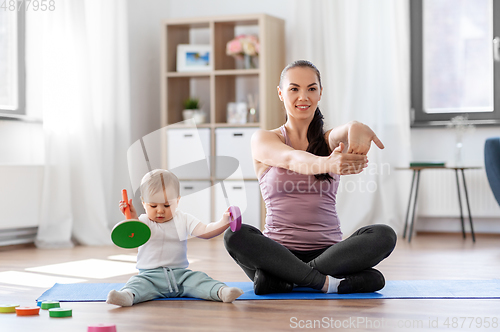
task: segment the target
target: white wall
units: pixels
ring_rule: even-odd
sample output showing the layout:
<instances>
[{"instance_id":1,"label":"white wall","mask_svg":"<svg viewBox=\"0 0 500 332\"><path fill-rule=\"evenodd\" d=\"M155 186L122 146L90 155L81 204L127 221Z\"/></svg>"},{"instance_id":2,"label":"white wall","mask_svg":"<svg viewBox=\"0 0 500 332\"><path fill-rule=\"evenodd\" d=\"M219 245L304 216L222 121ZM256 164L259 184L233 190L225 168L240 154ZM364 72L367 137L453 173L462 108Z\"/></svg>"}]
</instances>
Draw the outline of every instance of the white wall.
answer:
<instances>
[{"instance_id":1,"label":"white wall","mask_svg":"<svg viewBox=\"0 0 500 332\"><path fill-rule=\"evenodd\" d=\"M160 59L160 24L162 20L168 16L169 1L159 0L128 0L129 41L130 81L131 125L131 142L134 142L141 137L160 128Z\"/></svg>"},{"instance_id":2,"label":"white wall","mask_svg":"<svg viewBox=\"0 0 500 332\"><path fill-rule=\"evenodd\" d=\"M168 0L169 4L169 17L186 17L207 16L263 13L275 16L284 19L290 18L292 15L292 5L290 0L275 0L271 1L267 0L254 0L250 1L236 0L188 0L182 1L172 0Z\"/></svg>"}]
</instances>

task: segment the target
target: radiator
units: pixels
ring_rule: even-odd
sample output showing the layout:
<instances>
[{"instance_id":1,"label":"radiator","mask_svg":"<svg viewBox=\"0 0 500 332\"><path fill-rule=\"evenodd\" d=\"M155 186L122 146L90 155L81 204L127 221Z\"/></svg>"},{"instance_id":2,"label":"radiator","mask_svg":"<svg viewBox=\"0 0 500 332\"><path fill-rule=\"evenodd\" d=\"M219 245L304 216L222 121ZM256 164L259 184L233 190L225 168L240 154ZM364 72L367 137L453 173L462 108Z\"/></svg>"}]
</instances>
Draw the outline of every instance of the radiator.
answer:
<instances>
[{"instance_id":1,"label":"radiator","mask_svg":"<svg viewBox=\"0 0 500 332\"><path fill-rule=\"evenodd\" d=\"M0 245L8 245L33 242L36 235L36 230L39 224L39 216L41 197L43 174L44 169L42 165L0 165Z\"/></svg>"},{"instance_id":2,"label":"radiator","mask_svg":"<svg viewBox=\"0 0 500 332\"><path fill-rule=\"evenodd\" d=\"M419 217L459 217L460 215L455 171L447 169L423 169L420 174L420 181L417 208L417 213ZM464 170L470 205L471 213L474 218L496 218L500 220L500 206L496 201L490 188L484 168L476 170ZM467 207L463 190L461 172L459 172L459 178L461 190L462 207L464 216L468 216Z\"/></svg>"}]
</instances>

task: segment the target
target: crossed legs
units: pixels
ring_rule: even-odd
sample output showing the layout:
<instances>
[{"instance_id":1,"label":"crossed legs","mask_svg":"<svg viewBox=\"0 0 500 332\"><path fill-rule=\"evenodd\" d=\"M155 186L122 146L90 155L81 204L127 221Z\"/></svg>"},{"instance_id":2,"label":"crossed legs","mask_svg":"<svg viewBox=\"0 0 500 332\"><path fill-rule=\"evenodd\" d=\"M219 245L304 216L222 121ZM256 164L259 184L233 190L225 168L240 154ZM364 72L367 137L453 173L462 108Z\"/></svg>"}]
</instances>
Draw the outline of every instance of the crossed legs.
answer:
<instances>
[{"instance_id":1,"label":"crossed legs","mask_svg":"<svg viewBox=\"0 0 500 332\"><path fill-rule=\"evenodd\" d=\"M227 230L224 236L224 243L228 252L235 261L243 270L251 280L254 280L256 270L260 269L281 280L301 286L309 287L321 290L325 283L327 275L338 277L343 277L356 274L372 268L389 255L394 249L397 237L394 231L388 225L372 225L361 228L348 238L324 250L317 250L313 252L303 252L291 251L280 244L264 236L259 230L254 227L244 224L238 232ZM370 273L368 277L373 276L377 278L377 274Z\"/></svg>"}]
</instances>

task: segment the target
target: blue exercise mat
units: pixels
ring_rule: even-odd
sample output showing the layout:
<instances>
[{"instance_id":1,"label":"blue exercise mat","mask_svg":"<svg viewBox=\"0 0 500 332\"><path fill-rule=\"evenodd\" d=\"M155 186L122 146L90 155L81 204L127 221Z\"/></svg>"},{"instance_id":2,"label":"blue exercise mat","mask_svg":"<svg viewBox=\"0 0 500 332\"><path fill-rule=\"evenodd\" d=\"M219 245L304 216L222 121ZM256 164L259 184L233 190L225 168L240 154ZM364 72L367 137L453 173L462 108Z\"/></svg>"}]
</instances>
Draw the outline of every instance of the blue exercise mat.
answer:
<instances>
[{"instance_id":1,"label":"blue exercise mat","mask_svg":"<svg viewBox=\"0 0 500 332\"><path fill-rule=\"evenodd\" d=\"M310 288L296 288L290 293L271 294L260 296L254 294L252 282L226 282L228 286L241 288L245 293L236 300L301 300L324 299L451 299L455 298L466 299L500 299L500 278L492 280L390 280L386 282L386 286L380 291L373 293L341 294L324 294ZM36 301L85 302L101 302L105 301L110 290L118 290L124 287L124 283L79 283L77 284L56 284L40 296ZM200 300L193 298L165 298L160 300Z\"/></svg>"}]
</instances>

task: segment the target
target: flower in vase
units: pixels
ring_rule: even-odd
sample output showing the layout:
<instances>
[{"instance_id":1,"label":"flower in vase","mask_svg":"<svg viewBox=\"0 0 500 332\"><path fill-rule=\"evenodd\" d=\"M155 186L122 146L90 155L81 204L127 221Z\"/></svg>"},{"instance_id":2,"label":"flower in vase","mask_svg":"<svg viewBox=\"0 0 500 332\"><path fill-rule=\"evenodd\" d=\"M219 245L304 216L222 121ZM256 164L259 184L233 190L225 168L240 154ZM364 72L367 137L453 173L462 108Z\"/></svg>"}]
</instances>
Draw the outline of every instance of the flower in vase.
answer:
<instances>
[{"instance_id":1,"label":"flower in vase","mask_svg":"<svg viewBox=\"0 0 500 332\"><path fill-rule=\"evenodd\" d=\"M462 144L463 137L466 132L471 132L474 130L475 126L469 122L467 116L454 116L451 120L447 127L454 128L456 136L455 151L455 166L463 166L463 157L462 153L463 143Z\"/></svg>"},{"instance_id":2,"label":"flower in vase","mask_svg":"<svg viewBox=\"0 0 500 332\"><path fill-rule=\"evenodd\" d=\"M473 131L475 127L474 125L470 123L467 116L463 116L459 115L461 116L456 116L451 119L449 125L448 123L447 127L452 128L454 128L457 136L457 141L461 141L462 138L465 133Z\"/></svg>"},{"instance_id":3,"label":"flower in vase","mask_svg":"<svg viewBox=\"0 0 500 332\"><path fill-rule=\"evenodd\" d=\"M259 54L260 47L259 42L257 37L253 35L239 35L232 40L227 43L226 48L226 54L230 56L242 56L246 55L251 56L255 56Z\"/></svg>"},{"instance_id":4,"label":"flower in vase","mask_svg":"<svg viewBox=\"0 0 500 332\"><path fill-rule=\"evenodd\" d=\"M226 48L226 54L229 55L236 55L243 54L243 47L239 40L238 39L234 39L227 43Z\"/></svg>"}]
</instances>

